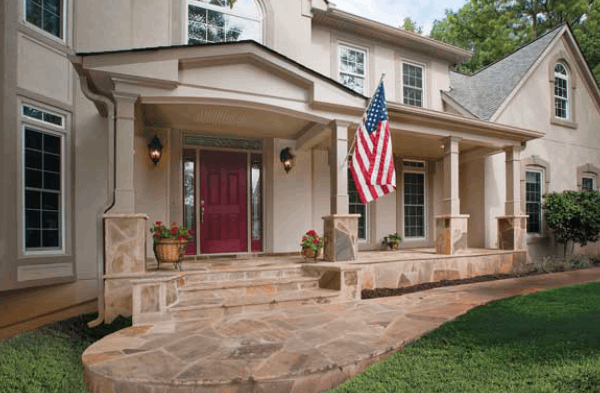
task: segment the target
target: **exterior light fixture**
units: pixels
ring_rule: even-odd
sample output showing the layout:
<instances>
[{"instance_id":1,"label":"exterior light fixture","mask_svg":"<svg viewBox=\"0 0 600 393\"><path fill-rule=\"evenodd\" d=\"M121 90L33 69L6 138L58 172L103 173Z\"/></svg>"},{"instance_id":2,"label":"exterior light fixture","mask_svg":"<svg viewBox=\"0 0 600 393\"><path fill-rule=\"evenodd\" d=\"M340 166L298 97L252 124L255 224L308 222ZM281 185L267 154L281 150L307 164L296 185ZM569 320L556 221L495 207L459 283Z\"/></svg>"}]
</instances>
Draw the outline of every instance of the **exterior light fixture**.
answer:
<instances>
[{"instance_id":1,"label":"exterior light fixture","mask_svg":"<svg viewBox=\"0 0 600 393\"><path fill-rule=\"evenodd\" d=\"M154 164L156 166L160 160L162 155L162 150L163 146L160 140L156 134L154 137L148 145L149 151L149 155L151 160Z\"/></svg>"},{"instance_id":2,"label":"exterior light fixture","mask_svg":"<svg viewBox=\"0 0 600 393\"><path fill-rule=\"evenodd\" d=\"M294 164L294 156L291 154L289 147L283 148L280 153L280 160L283 166L286 173L287 173L293 168Z\"/></svg>"}]
</instances>

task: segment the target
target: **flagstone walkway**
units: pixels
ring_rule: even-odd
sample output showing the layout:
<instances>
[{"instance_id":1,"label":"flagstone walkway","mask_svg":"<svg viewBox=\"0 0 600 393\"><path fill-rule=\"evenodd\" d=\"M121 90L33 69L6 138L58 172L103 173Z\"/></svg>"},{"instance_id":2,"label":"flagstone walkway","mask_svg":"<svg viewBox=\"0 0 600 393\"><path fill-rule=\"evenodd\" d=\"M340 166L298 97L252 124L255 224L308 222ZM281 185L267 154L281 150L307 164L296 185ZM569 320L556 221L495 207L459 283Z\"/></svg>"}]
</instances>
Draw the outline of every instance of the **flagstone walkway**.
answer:
<instances>
[{"instance_id":1,"label":"flagstone walkway","mask_svg":"<svg viewBox=\"0 0 600 393\"><path fill-rule=\"evenodd\" d=\"M214 393L218 392L255 393L309 393L326 391L365 370L368 365L381 360L409 343L476 306L507 297L575 284L600 281L600 268L440 288L401 296L338 304L314 305L253 314L233 315L222 319L189 321L132 327L108 336L89 347L82 356L87 384L92 393L131 393L138 392L161 393Z\"/></svg>"}]
</instances>

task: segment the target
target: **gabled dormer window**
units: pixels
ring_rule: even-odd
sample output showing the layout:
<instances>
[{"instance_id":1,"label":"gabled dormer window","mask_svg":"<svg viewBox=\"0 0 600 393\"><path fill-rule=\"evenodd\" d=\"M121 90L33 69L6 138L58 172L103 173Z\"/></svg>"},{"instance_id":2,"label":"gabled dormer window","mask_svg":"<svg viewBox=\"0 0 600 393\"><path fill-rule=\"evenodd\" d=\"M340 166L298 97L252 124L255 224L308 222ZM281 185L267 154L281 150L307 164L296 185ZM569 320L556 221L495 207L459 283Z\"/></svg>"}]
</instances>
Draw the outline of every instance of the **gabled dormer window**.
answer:
<instances>
[{"instance_id":1,"label":"gabled dormer window","mask_svg":"<svg viewBox=\"0 0 600 393\"><path fill-rule=\"evenodd\" d=\"M187 44L198 44L241 41L246 40L252 40L262 43L262 13L254 0L237 0L233 7L229 7L227 0L187 0Z\"/></svg>"},{"instance_id":2,"label":"gabled dormer window","mask_svg":"<svg viewBox=\"0 0 600 393\"><path fill-rule=\"evenodd\" d=\"M563 119L569 119L569 103L568 80L568 73L566 68L564 64L560 63L556 63L554 70L554 83L555 113L555 117Z\"/></svg>"}]
</instances>

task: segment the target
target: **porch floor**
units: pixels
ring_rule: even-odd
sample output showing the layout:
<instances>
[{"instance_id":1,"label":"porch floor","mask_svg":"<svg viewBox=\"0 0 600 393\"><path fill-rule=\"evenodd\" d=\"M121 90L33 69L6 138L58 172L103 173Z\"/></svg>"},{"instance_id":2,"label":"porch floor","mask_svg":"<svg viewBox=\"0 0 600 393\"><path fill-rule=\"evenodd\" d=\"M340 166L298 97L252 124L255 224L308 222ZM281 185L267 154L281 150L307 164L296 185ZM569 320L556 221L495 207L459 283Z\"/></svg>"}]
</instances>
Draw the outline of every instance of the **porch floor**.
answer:
<instances>
[{"instance_id":1,"label":"porch floor","mask_svg":"<svg viewBox=\"0 0 600 393\"><path fill-rule=\"evenodd\" d=\"M335 304L314 305L250 314L231 315L221 318L161 323L128 328L108 336L89 347L82 356L86 382L91 393L110 392L120 393L147 391L164 393L269 392L323 392L336 386L400 349L406 344L450 321L474 307L498 299L568 285L600 281L600 268L440 288L402 296ZM299 263L298 258L289 258L289 263ZM213 268L223 268L218 262Z\"/></svg>"}]
</instances>

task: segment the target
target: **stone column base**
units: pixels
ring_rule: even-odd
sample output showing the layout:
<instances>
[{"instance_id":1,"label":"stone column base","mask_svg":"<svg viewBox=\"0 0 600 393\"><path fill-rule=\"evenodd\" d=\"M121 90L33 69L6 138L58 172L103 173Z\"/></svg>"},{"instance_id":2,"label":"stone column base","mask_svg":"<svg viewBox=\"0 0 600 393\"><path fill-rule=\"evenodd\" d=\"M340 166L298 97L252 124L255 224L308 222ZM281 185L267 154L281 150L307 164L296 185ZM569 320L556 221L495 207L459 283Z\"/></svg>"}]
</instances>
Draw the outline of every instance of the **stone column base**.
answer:
<instances>
[{"instance_id":1,"label":"stone column base","mask_svg":"<svg viewBox=\"0 0 600 393\"><path fill-rule=\"evenodd\" d=\"M324 260L329 262L346 261L352 261L358 259L358 222L359 214L340 214L338 215L332 215L323 217L324 223Z\"/></svg>"},{"instance_id":2,"label":"stone column base","mask_svg":"<svg viewBox=\"0 0 600 393\"><path fill-rule=\"evenodd\" d=\"M435 245L437 254L452 255L459 253L467 249L468 245L468 223L469 215L444 215L440 216L436 216L436 228L437 228Z\"/></svg>"},{"instance_id":3,"label":"stone column base","mask_svg":"<svg viewBox=\"0 0 600 393\"><path fill-rule=\"evenodd\" d=\"M104 214L105 240L105 275L112 275L138 273L142 273L146 272L146 255L147 221L150 218L145 214Z\"/></svg>"},{"instance_id":4,"label":"stone column base","mask_svg":"<svg viewBox=\"0 0 600 393\"><path fill-rule=\"evenodd\" d=\"M497 217L498 221L498 248L501 250L526 250L525 237L527 229L527 223L528 215L516 215L514 216L503 216Z\"/></svg>"}]
</instances>

